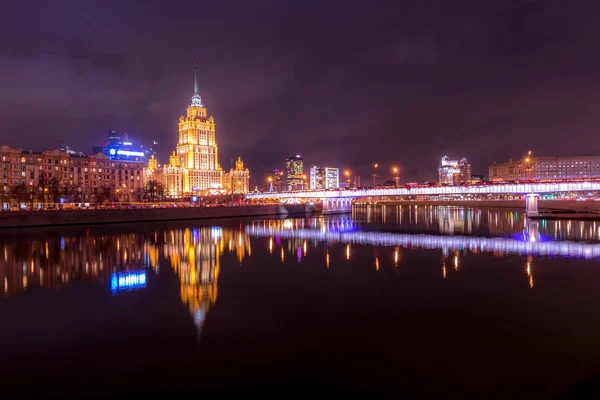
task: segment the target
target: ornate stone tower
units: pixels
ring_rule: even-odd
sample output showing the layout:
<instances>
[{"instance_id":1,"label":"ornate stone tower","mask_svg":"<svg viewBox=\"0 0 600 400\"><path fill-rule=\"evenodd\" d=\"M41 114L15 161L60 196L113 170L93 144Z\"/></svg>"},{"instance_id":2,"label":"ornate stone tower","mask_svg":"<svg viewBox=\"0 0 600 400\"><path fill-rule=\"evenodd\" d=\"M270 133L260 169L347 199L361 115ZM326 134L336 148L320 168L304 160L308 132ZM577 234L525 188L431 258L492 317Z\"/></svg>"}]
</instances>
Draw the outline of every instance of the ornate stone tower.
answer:
<instances>
[{"instance_id":1,"label":"ornate stone tower","mask_svg":"<svg viewBox=\"0 0 600 400\"><path fill-rule=\"evenodd\" d=\"M203 104L198 88L197 73L197 65L195 65L194 92L191 103L187 110L186 116L181 116L179 122L179 138L176 150L179 161L179 165L183 170L183 193L191 193L207 189L217 189L221 187L222 170L218 162L218 149L215 137L215 124L213 116L208 116L207 109Z\"/></svg>"}]
</instances>

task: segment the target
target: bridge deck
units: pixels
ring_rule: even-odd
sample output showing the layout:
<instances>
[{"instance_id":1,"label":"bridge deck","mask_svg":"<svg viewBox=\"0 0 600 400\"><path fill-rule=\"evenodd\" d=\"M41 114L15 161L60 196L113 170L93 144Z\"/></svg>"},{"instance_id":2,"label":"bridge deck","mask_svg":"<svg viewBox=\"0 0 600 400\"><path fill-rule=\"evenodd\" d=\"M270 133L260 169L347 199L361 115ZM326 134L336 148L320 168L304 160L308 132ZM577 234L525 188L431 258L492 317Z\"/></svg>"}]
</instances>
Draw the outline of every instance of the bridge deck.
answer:
<instances>
[{"instance_id":1,"label":"bridge deck","mask_svg":"<svg viewBox=\"0 0 600 400\"><path fill-rule=\"evenodd\" d=\"M316 191L278 192L250 193L246 195L246 199L314 199L337 198L353 198L375 196L407 196L430 195L489 194L517 194L522 195L532 193L584 192L593 191L600 191L600 182L562 182L558 183L535 183L478 185L470 186L446 186L403 188L387 188L365 189L338 190Z\"/></svg>"}]
</instances>

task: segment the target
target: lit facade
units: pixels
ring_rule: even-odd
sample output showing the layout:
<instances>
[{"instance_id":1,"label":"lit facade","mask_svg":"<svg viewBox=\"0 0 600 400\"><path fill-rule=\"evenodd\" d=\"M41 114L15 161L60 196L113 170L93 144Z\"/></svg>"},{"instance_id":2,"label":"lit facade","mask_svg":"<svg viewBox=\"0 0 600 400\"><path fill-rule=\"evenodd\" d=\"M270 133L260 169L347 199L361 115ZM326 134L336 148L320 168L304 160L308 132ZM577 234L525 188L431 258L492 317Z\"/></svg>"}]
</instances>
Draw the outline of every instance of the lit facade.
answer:
<instances>
[{"instance_id":1,"label":"lit facade","mask_svg":"<svg viewBox=\"0 0 600 400\"><path fill-rule=\"evenodd\" d=\"M303 159L300 155L296 155L295 157L291 157L286 160L286 172L287 188L291 191L296 190L300 190L305 189L305 185Z\"/></svg>"},{"instance_id":2,"label":"lit facade","mask_svg":"<svg viewBox=\"0 0 600 400\"><path fill-rule=\"evenodd\" d=\"M466 158L464 156L460 161L454 160L450 160L448 156L446 155L441 158L441 165L438 167L439 183L447 185L457 185L463 183L467 183L471 181L471 166Z\"/></svg>"},{"instance_id":3,"label":"lit facade","mask_svg":"<svg viewBox=\"0 0 600 400\"><path fill-rule=\"evenodd\" d=\"M141 146L135 146L132 140L127 133L123 133L112 130L108 132L108 140L101 146L93 146L93 153L96 154L100 153L104 154L112 159L135 161L141 161L145 158L146 154Z\"/></svg>"},{"instance_id":4,"label":"lit facade","mask_svg":"<svg viewBox=\"0 0 600 400\"><path fill-rule=\"evenodd\" d=\"M208 115L207 109L203 104L199 93L197 81L197 74L195 69L194 92L190 106L186 109L186 115L180 117L178 126L179 134L176 150L170 158L169 164L163 167L163 177L166 190L171 197L180 197L210 190L220 190L222 186L223 172L218 161L218 148L215 135L215 122L213 117Z\"/></svg>"},{"instance_id":5,"label":"lit facade","mask_svg":"<svg viewBox=\"0 0 600 400\"><path fill-rule=\"evenodd\" d=\"M275 192L279 192L284 190L284 172L278 169L270 171L267 175L267 191Z\"/></svg>"},{"instance_id":6,"label":"lit facade","mask_svg":"<svg viewBox=\"0 0 600 400\"><path fill-rule=\"evenodd\" d=\"M239 156L235 164L235 168L232 168L228 174L226 174L226 181L224 178L224 186L229 188L228 193L240 194L244 194L249 192L250 182L250 174L248 168L244 168L244 163Z\"/></svg>"},{"instance_id":7,"label":"lit facade","mask_svg":"<svg viewBox=\"0 0 600 400\"><path fill-rule=\"evenodd\" d=\"M529 157L519 160L510 160L504 163L489 165L489 181L504 181L508 182L512 181L533 180L539 181L552 180L570 180L590 178L600 178L600 156L586 156L582 157Z\"/></svg>"},{"instance_id":8,"label":"lit facade","mask_svg":"<svg viewBox=\"0 0 600 400\"><path fill-rule=\"evenodd\" d=\"M74 155L57 149L41 152L25 152L20 149L0 146L0 168L1 174L0 189L2 208L18 205L28 204L40 207L45 204L64 203L101 203L115 201L135 202L141 197L144 183L143 163L138 161L114 160L102 154L87 156Z\"/></svg>"},{"instance_id":9,"label":"lit facade","mask_svg":"<svg viewBox=\"0 0 600 400\"><path fill-rule=\"evenodd\" d=\"M323 189L337 189L340 187L339 182L339 168L334 168L313 166L310 170L310 189L314 190Z\"/></svg>"}]
</instances>

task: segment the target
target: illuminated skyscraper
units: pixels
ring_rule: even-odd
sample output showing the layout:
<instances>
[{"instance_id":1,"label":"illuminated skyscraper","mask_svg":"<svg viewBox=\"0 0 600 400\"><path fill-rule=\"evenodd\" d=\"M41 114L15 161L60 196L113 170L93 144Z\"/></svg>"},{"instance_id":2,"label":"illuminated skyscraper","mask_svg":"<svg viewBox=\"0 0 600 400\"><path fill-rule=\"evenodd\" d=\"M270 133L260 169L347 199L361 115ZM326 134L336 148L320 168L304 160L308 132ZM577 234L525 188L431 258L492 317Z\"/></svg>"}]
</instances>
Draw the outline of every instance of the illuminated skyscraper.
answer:
<instances>
[{"instance_id":1,"label":"illuminated skyscraper","mask_svg":"<svg viewBox=\"0 0 600 400\"><path fill-rule=\"evenodd\" d=\"M165 167L165 177L169 177L166 188L170 195L178 197L183 195L212 189L216 190L221 188L223 172L218 162L218 149L215 137L215 125L214 118L207 113L207 109L202 102L198 87L196 65L194 81L194 92L191 103L186 112L186 116L181 116L179 120L179 136L175 157L171 157L169 165Z\"/></svg>"},{"instance_id":2,"label":"illuminated skyscraper","mask_svg":"<svg viewBox=\"0 0 600 400\"><path fill-rule=\"evenodd\" d=\"M438 168L439 178L439 184L456 185L463 183L471 182L471 166L464 156L460 161L450 160L448 156L445 155L441 160L441 164Z\"/></svg>"},{"instance_id":3,"label":"illuminated skyscraper","mask_svg":"<svg viewBox=\"0 0 600 400\"><path fill-rule=\"evenodd\" d=\"M284 188L283 182L284 172L277 169L270 171L267 175L267 182L266 180L267 187L267 191L281 192Z\"/></svg>"},{"instance_id":4,"label":"illuminated skyscraper","mask_svg":"<svg viewBox=\"0 0 600 400\"><path fill-rule=\"evenodd\" d=\"M333 168L313 166L310 170L310 189L316 190L329 189L339 189L339 168Z\"/></svg>"},{"instance_id":5,"label":"illuminated skyscraper","mask_svg":"<svg viewBox=\"0 0 600 400\"><path fill-rule=\"evenodd\" d=\"M294 156L296 157L291 157L286 160L286 169L287 173L286 177L288 190L302 190L305 185L305 180L303 174L303 158L299 155Z\"/></svg>"}]
</instances>

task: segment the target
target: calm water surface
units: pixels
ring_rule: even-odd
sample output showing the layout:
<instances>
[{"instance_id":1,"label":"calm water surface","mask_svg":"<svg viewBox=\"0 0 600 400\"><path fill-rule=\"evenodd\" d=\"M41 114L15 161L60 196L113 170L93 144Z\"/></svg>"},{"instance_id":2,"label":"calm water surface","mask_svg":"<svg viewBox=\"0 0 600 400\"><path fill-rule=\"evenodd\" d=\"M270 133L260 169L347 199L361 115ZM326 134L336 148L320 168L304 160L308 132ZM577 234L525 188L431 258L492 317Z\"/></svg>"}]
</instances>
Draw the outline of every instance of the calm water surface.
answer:
<instances>
[{"instance_id":1,"label":"calm water surface","mask_svg":"<svg viewBox=\"0 0 600 400\"><path fill-rule=\"evenodd\" d=\"M589 221L527 221L520 211L450 207L358 207L352 214L328 217L94 226L87 227L0 231L0 366L4 388L19 390L99 388L256 388L266 390L283 387L291 394L301 390L348 389L356 393L401 395L411 393L411 398L461 395L476 398L543 398L593 396L600 380L600 223Z\"/></svg>"}]
</instances>

